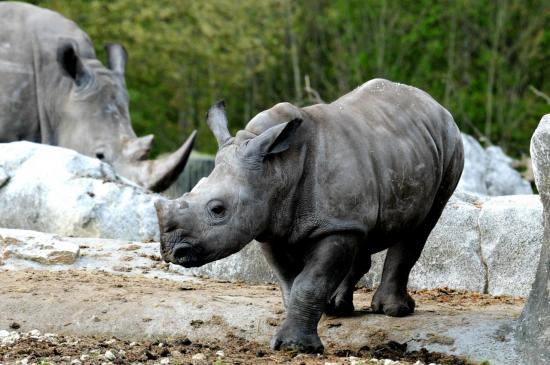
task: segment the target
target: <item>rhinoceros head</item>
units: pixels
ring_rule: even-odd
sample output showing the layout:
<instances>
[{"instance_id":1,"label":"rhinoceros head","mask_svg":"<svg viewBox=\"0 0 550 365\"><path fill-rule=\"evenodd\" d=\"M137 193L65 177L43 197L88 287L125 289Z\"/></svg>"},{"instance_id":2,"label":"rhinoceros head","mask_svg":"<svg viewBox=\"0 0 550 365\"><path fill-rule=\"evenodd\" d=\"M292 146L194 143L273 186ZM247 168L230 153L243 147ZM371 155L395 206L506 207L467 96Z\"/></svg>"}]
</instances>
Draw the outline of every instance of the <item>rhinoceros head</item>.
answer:
<instances>
[{"instance_id":1,"label":"rhinoceros head","mask_svg":"<svg viewBox=\"0 0 550 365\"><path fill-rule=\"evenodd\" d=\"M245 131L238 132L237 137L232 138L228 130L223 101L210 108L207 119L210 127L217 139L219 147L215 162L215 168L207 178L203 178L190 192L175 200L160 200L155 203L161 234L161 253L164 260L187 267L199 266L211 261L225 257L238 251L253 239L264 233L269 222L275 201L288 193L289 179L284 176L289 173L280 169L280 164L272 162L282 152L290 148L292 136L302 121L299 117L274 125L258 135Z\"/></svg>"},{"instance_id":2,"label":"rhinoceros head","mask_svg":"<svg viewBox=\"0 0 550 365\"><path fill-rule=\"evenodd\" d=\"M58 52L58 63L64 77L67 89L62 97L51 95L56 99L55 118L57 119L56 144L102 160L112 165L119 174L150 190L157 191L165 190L178 176L183 169L191 151L195 137L195 131L176 152L157 160L147 160L153 141L153 134L138 138L132 128L129 113L129 100L124 77L127 54L124 48L117 44L110 44L106 46L108 58L108 68L105 68L95 57L83 57L79 54L77 46L70 41L60 45Z\"/></svg>"}]
</instances>

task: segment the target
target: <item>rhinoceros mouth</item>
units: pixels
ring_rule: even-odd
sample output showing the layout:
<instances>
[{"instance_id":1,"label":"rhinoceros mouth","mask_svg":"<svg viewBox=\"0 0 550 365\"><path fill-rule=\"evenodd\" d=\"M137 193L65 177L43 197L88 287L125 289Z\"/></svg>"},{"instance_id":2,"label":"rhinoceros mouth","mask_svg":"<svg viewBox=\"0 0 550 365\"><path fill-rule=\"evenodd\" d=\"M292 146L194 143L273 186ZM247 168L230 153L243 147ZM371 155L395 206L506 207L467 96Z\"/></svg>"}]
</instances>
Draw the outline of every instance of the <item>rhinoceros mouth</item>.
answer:
<instances>
[{"instance_id":1,"label":"rhinoceros mouth","mask_svg":"<svg viewBox=\"0 0 550 365\"><path fill-rule=\"evenodd\" d=\"M202 265L199 252L200 251L197 246L188 240L181 237L181 233L178 229L178 231L163 234L161 238L161 255L164 261L185 267L194 267Z\"/></svg>"}]
</instances>

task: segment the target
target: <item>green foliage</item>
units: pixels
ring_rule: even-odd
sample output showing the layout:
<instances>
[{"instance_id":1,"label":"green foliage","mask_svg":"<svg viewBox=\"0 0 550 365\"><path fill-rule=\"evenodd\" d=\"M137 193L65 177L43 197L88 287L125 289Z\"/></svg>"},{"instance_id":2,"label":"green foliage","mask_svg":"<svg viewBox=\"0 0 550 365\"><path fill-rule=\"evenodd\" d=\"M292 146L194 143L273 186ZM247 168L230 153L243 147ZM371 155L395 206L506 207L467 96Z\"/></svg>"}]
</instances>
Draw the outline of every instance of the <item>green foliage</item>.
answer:
<instances>
[{"instance_id":1,"label":"green foliage","mask_svg":"<svg viewBox=\"0 0 550 365\"><path fill-rule=\"evenodd\" d=\"M221 98L226 99L232 132L240 129L259 111L285 100L304 105L315 100L303 81L308 75L312 86L324 100L330 101L372 78L381 77L413 85L426 90L451 111L462 130L491 143L502 144L512 155L527 154L529 139L541 116L549 111L550 105L529 90L529 85L550 94L550 27L550 3L545 0L505 0L485 1L461 0L438 2L427 0L410 1L380 0L239 0L156 0L34 0L36 4L58 11L79 24L92 38L100 58L104 59L103 43L118 42L124 44L130 56L127 73L133 123L138 134L153 133L157 136L156 153L175 149L194 128L199 130L197 148L204 152L215 152L216 145L204 122L204 116L210 104Z\"/></svg>"}]
</instances>

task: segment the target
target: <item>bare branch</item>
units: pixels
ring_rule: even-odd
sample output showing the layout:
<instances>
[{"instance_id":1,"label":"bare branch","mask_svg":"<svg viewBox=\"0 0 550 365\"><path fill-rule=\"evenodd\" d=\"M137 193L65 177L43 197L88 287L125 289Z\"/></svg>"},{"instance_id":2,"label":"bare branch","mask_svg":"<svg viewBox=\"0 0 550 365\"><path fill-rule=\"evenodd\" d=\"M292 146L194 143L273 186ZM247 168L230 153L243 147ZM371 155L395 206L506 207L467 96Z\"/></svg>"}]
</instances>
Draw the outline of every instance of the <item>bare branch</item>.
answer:
<instances>
[{"instance_id":1,"label":"bare branch","mask_svg":"<svg viewBox=\"0 0 550 365\"><path fill-rule=\"evenodd\" d=\"M536 96L538 96L542 98L550 105L550 96L549 96L543 92L535 88L534 86L530 85L529 86L529 90L533 92Z\"/></svg>"}]
</instances>

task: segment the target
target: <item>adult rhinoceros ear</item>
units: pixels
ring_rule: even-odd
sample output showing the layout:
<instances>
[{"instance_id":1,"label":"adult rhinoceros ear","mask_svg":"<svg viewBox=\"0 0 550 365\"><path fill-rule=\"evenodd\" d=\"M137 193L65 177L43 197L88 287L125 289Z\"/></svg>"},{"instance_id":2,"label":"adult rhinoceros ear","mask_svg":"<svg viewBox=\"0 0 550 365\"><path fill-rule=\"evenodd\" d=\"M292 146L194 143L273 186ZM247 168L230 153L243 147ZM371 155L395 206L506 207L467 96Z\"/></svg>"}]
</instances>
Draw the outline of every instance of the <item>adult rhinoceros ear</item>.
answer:
<instances>
[{"instance_id":1,"label":"adult rhinoceros ear","mask_svg":"<svg viewBox=\"0 0 550 365\"><path fill-rule=\"evenodd\" d=\"M92 77L90 70L86 67L78 53L76 45L71 42L64 42L58 47L57 56L58 63L60 64L61 68L67 75L71 77L77 86L81 87L91 81Z\"/></svg>"},{"instance_id":2,"label":"adult rhinoceros ear","mask_svg":"<svg viewBox=\"0 0 550 365\"><path fill-rule=\"evenodd\" d=\"M273 126L248 142L246 146L244 155L247 160L254 159L262 161L268 156L280 153L288 149L292 138L298 128L302 124L302 119L296 118L289 122Z\"/></svg>"},{"instance_id":3,"label":"adult rhinoceros ear","mask_svg":"<svg viewBox=\"0 0 550 365\"><path fill-rule=\"evenodd\" d=\"M127 50L120 44L114 43L110 43L105 45L105 50L107 54L107 62L109 69L121 75L125 75L125 68L127 63L128 57Z\"/></svg>"},{"instance_id":4,"label":"adult rhinoceros ear","mask_svg":"<svg viewBox=\"0 0 550 365\"><path fill-rule=\"evenodd\" d=\"M228 123L226 114L225 109L225 104L222 99L208 109L207 116L207 123L209 127L213 133L218 143L219 149L223 146L232 138L228 129Z\"/></svg>"}]
</instances>

